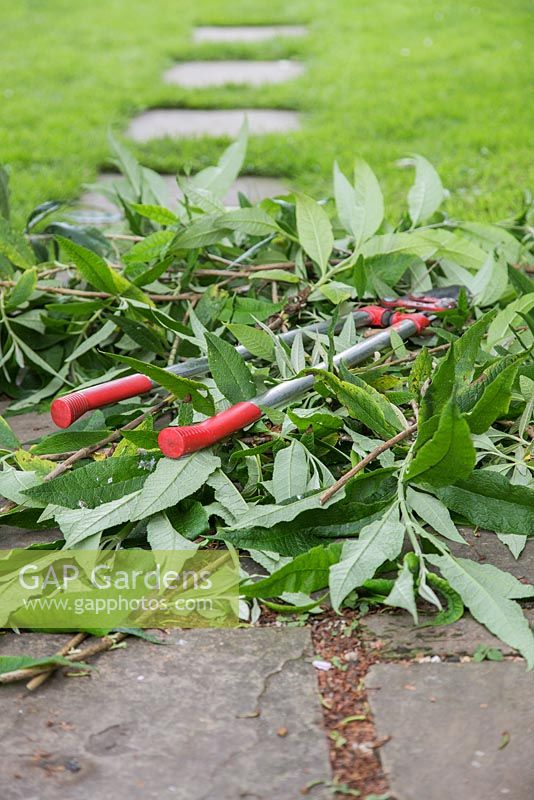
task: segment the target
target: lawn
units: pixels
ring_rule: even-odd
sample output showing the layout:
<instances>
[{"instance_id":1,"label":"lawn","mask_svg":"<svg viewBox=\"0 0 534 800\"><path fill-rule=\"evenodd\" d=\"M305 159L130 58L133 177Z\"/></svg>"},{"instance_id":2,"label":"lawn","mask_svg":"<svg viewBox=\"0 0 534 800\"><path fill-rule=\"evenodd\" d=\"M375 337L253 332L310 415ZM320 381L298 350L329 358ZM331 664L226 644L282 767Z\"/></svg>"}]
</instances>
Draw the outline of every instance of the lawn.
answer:
<instances>
[{"instance_id":1,"label":"lawn","mask_svg":"<svg viewBox=\"0 0 534 800\"><path fill-rule=\"evenodd\" d=\"M527 33L531 21L527 0L488 1L483 5L407 0L403 3L300 0L288 4L279 0L236 1L198 0L195 4L165 0L142 3L137 0L96 0L88 6L53 0L43 4L22 0L3 8L0 15L2 125L0 131L0 161L12 168L14 204L18 217L46 198L75 198L82 183L93 181L108 158L107 127L122 131L132 115L150 106L275 106L300 109L305 117L304 129L297 134L252 139L245 170L263 174L288 176L294 186L315 191L330 191L331 163L336 157L347 170L354 155L365 156L385 184L390 207L397 211L411 176L392 167L398 157L417 151L436 164L451 195L446 210L471 218L501 219L520 209L522 192L529 186L529 132L532 128L532 111L525 102L525 91L533 68ZM238 88L187 91L161 83L161 73L176 59L227 57L259 58L297 56L305 59L310 69L298 82L258 90ZM310 36L301 40L269 42L257 46L191 45L191 27L198 23L260 23L309 21ZM138 148L138 154L148 166L168 172L210 164L224 140L200 140L182 143L166 140Z\"/></svg>"}]
</instances>

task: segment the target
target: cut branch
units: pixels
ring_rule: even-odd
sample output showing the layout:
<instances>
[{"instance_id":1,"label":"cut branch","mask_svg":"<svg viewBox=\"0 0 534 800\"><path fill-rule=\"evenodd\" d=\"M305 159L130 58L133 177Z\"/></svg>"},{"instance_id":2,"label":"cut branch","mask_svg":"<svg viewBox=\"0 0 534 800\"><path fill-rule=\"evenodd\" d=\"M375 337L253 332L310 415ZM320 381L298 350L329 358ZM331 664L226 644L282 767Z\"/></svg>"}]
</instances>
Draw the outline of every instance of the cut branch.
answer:
<instances>
[{"instance_id":1,"label":"cut branch","mask_svg":"<svg viewBox=\"0 0 534 800\"><path fill-rule=\"evenodd\" d=\"M324 504L341 489L359 472L380 455L400 442L412 435L417 429L417 424L413 424L390 439L384 442L373 450L356 465L339 479L321 495L320 501L322 506Z\"/></svg>"}]
</instances>

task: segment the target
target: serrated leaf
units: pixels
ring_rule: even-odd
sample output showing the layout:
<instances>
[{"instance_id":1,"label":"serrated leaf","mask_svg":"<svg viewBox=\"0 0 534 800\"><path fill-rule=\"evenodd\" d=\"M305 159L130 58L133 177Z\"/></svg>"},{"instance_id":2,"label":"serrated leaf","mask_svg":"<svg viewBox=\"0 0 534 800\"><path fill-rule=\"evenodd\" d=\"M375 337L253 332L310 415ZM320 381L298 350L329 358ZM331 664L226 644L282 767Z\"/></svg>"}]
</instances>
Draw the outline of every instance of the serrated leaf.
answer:
<instances>
[{"instance_id":1,"label":"serrated leaf","mask_svg":"<svg viewBox=\"0 0 534 800\"><path fill-rule=\"evenodd\" d=\"M236 209L226 212L218 218L217 222L223 228L235 231L252 236L263 236L271 234L280 230L274 219L261 208L253 207L245 207Z\"/></svg>"},{"instance_id":2,"label":"serrated leaf","mask_svg":"<svg viewBox=\"0 0 534 800\"><path fill-rule=\"evenodd\" d=\"M255 583L241 586L240 593L247 597L277 597L287 592L304 592L308 594L321 589L327 586L330 567L338 561L342 546L334 542L327 547L321 546L310 549L307 553L298 556L289 563L274 572L270 576Z\"/></svg>"},{"instance_id":3,"label":"serrated leaf","mask_svg":"<svg viewBox=\"0 0 534 800\"><path fill-rule=\"evenodd\" d=\"M438 568L452 587L457 591L475 619L486 626L488 630L510 646L518 650L526 658L529 669L534 668L534 635L519 605L502 593L502 582L495 583L495 574L501 572L491 565L482 565L467 559L455 558L448 555L438 556L429 553L426 557L429 562Z\"/></svg>"},{"instance_id":4,"label":"serrated leaf","mask_svg":"<svg viewBox=\"0 0 534 800\"><path fill-rule=\"evenodd\" d=\"M6 219L0 215L0 256L5 256L13 265L22 269L29 269L35 262L35 258L31 249L22 235L13 230Z\"/></svg>"},{"instance_id":5,"label":"serrated leaf","mask_svg":"<svg viewBox=\"0 0 534 800\"><path fill-rule=\"evenodd\" d=\"M525 359L526 353L518 356L506 357L502 359L480 375L472 388L470 387L458 396L458 402L461 407L470 412L464 415L471 431L476 434L482 434L491 426L493 422L507 413L510 405L513 384L515 380L520 363Z\"/></svg>"},{"instance_id":6,"label":"serrated leaf","mask_svg":"<svg viewBox=\"0 0 534 800\"><path fill-rule=\"evenodd\" d=\"M402 425L392 405L385 397L359 378L353 376L355 383L350 383L346 381L342 381L329 373L317 372L318 377L333 393L341 404L346 407L351 417L360 420L364 425L384 438L389 439L402 429Z\"/></svg>"},{"instance_id":7,"label":"serrated leaf","mask_svg":"<svg viewBox=\"0 0 534 800\"><path fill-rule=\"evenodd\" d=\"M236 403L250 399L255 396L256 390L248 366L240 354L228 343L208 331L205 335L208 346L208 361L211 374L217 386L224 396L232 403Z\"/></svg>"},{"instance_id":8,"label":"serrated leaf","mask_svg":"<svg viewBox=\"0 0 534 800\"><path fill-rule=\"evenodd\" d=\"M184 230L177 235L173 245L173 251L184 249L198 249L213 244L219 243L224 236L228 229L223 226L220 222L221 217L217 214L210 214L197 219Z\"/></svg>"},{"instance_id":9,"label":"serrated leaf","mask_svg":"<svg viewBox=\"0 0 534 800\"><path fill-rule=\"evenodd\" d=\"M400 553L404 539L405 531L404 525L400 521L398 504L393 504L383 515L380 519L363 528L358 539L345 541L342 552L341 560L330 569L329 585L332 603L334 610L339 611L341 605L346 596L352 591L374 576L377 569L386 561L395 559Z\"/></svg>"},{"instance_id":10,"label":"serrated leaf","mask_svg":"<svg viewBox=\"0 0 534 800\"><path fill-rule=\"evenodd\" d=\"M534 517L534 490L528 487L513 484L504 476L491 470L477 469L469 476L469 480L459 481L454 485L433 490L442 502L451 510L461 515L474 525L496 532L534 536L532 521Z\"/></svg>"},{"instance_id":11,"label":"serrated leaf","mask_svg":"<svg viewBox=\"0 0 534 800\"><path fill-rule=\"evenodd\" d=\"M518 298L500 311L490 325L487 335L487 342L488 346L493 347L508 336L512 336L509 327L521 323L520 313L528 313L534 306L534 292Z\"/></svg>"},{"instance_id":12,"label":"serrated leaf","mask_svg":"<svg viewBox=\"0 0 534 800\"><path fill-rule=\"evenodd\" d=\"M424 481L433 485L440 486L448 484L453 480L457 481L467 477L473 471L476 461L476 453L471 438L469 426L452 399L444 408L436 424L432 418L424 425L433 427L433 432L430 438L426 437L424 428L422 432L424 443L417 451L405 474L405 481Z\"/></svg>"},{"instance_id":13,"label":"serrated leaf","mask_svg":"<svg viewBox=\"0 0 534 800\"><path fill-rule=\"evenodd\" d=\"M77 244L62 236L56 235L56 239L63 249L72 260L83 278L96 289L117 296L131 297L150 306L151 301L140 289L132 284L120 273L112 269L100 256L88 249Z\"/></svg>"},{"instance_id":14,"label":"serrated leaf","mask_svg":"<svg viewBox=\"0 0 534 800\"><path fill-rule=\"evenodd\" d=\"M408 194L408 204L410 217L414 226L432 216L441 204L444 198L444 190L438 174L432 165L426 159L419 155L413 155L412 162L415 167L415 181Z\"/></svg>"},{"instance_id":15,"label":"serrated leaf","mask_svg":"<svg viewBox=\"0 0 534 800\"><path fill-rule=\"evenodd\" d=\"M24 271L19 277L15 285L10 291L6 301L6 309L10 310L18 308L29 299L35 288L37 281L37 268L32 268Z\"/></svg>"},{"instance_id":16,"label":"serrated leaf","mask_svg":"<svg viewBox=\"0 0 534 800\"><path fill-rule=\"evenodd\" d=\"M138 214L150 220L162 225L172 225L180 223L178 217L170 210L162 206L147 204L135 203L131 202L130 205Z\"/></svg>"},{"instance_id":17,"label":"serrated leaf","mask_svg":"<svg viewBox=\"0 0 534 800\"><path fill-rule=\"evenodd\" d=\"M176 232L171 230L159 230L147 236L142 240L138 242L123 256L123 260L129 264L137 262L146 263L155 259L163 259L167 253L168 249L170 245L176 237Z\"/></svg>"},{"instance_id":18,"label":"serrated leaf","mask_svg":"<svg viewBox=\"0 0 534 800\"><path fill-rule=\"evenodd\" d=\"M297 232L300 244L308 256L319 266L321 273L325 274L328 268L328 262L333 249L334 241L332 227L327 214L321 206L314 200L306 195L298 194L296 198L296 216Z\"/></svg>"},{"instance_id":19,"label":"serrated leaf","mask_svg":"<svg viewBox=\"0 0 534 800\"><path fill-rule=\"evenodd\" d=\"M263 330L247 325L236 323L229 323L227 327L235 337L249 352L258 357L267 361L272 361L274 354L274 345L270 336Z\"/></svg>"}]
</instances>

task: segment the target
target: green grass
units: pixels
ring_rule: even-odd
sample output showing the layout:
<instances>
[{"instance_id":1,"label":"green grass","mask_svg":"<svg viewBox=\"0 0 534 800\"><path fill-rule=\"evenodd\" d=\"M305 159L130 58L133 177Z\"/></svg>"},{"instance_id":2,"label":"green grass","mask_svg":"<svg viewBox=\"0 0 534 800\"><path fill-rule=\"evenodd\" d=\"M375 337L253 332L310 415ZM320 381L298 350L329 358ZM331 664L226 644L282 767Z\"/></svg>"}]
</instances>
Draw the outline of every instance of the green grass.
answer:
<instances>
[{"instance_id":1,"label":"green grass","mask_svg":"<svg viewBox=\"0 0 534 800\"><path fill-rule=\"evenodd\" d=\"M176 0L95 0L87 5L58 0L18 0L0 11L0 96L1 102L0 161L9 164L13 175L13 201L18 218L44 199L76 197L82 183L94 180L109 155L105 132L110 124L120 133L134 114L153 106L275 106L302 110L305 122L301 133L252 139L245 170L262 174L287 175L293 185L311 191L330 191L331 162L336 158L348 170L354 155L364 155L384 183L391 206L397 211L412 176L395 168L396 158L419 151L436 165L451 193L446 210L469 217L500 219L517 210L530 179L528 142L533 120L526 92L532 70L529 30L531 23L528 0L489 0L479 5L411 0L402 2L338 0L250 1L196 0L195 4ZM306 59L310 70L296 82L258 90L238 88L187 91L161 83L161 73L176 59L227 57L259 58L297 56ZM310 23L310 35L304 40L282 40L253 46L191 45L191 26L198 23L302 22ZM185 167L194 169L212 162L224 143L222 139L189 142L159 141L136 149L144 164L173 173Z\"/></svg>"}]
</instances>

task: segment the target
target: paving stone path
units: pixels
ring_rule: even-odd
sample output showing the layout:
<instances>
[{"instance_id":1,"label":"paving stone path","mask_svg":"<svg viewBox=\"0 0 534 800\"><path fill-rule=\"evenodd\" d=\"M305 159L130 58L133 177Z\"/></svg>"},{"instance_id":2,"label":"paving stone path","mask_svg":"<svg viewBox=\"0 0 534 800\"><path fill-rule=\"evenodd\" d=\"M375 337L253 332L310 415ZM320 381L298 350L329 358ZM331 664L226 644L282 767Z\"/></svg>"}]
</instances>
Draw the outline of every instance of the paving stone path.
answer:
<instances>
[{"instance_id":1,"label":"paving stone path","mask_svg":"<svg viewBox=\"0 0 534 800\"><path fill-rule=\"evenodd\" d=\"M170 645L160 646L129 638L127 648L106 654L98 661L98 674L93 678L53 679L34 695L15 684L2 688L0 779L3 800L111 798L129 800L173 798L177 800L296 800L309 782L330 779L328 749L321 725L322 718L313 665L310 635L306 629L280 630L268 628L247 630L202 630L173 633ZM60 648L66 637L34 634L0 636L0 653L46 655ZM332 795L320 786L309 793L310 800L326 800Z\"/></svg>"},{"instance_id":2,"label":"paving stone path","mask_svg":"<svg viewBox=\"0 0 534 800\"><path fill-rule=\"evenodd\" d=\"M20 684L2 688L0 779L5 800L66 797L72 799L110 795L117 798L174 797L190 800L236 800L296 800L309 781L330 779L326 733L322 726L309 629L257 629L248 630L174 632L169 648L129 639L127 648L100 657L97 672L90 678L54 679L32 696ZM521 659L513 660L514 653L469 616L446 628L414 628L408 614L387 612L365 616L360 636L371 650L379 643L382 662L372 667L364 682L375 723L381 761L395 800L501 800L529 800L534 794L534 766L531 743L534 732L534 678ZM517 562L493 534L462 529L467 542L458 552L481 563L489 561L523 579L534 580L534 542L530 541ZM48 655L61 647L65 637L35 634L0 636L0 654ZM6 549L62 538L59 530L29 531L4 525L0 529L1 548ZM26 443L54 429L48 414L29 414L8 418L19 437ZM468 661L479 645L499 647L506 659L499 663ZM318 785L308 796L322 800L332 795ZM525 613L534 624L534 608L527 608ZM0 401L0 414L9 403Z\"/></svg>"},{"instance_id":3,"label":"paving stone path","mask_svg":"<svg viewBox=\"0 0 534 800\"><path fill-rule=\"evenodd\" d=\"M127 133L133 141L144 143L167 137L179 138L205 136L237 136L246 114L252 135L295 132L301 128L300 116L297 112L273 108L231 109L172 109L150 109L131 120ZM163 81L169 84L176 84L186 88L218 87L231 84L258 87L265 84L275 84L298 78L304 71L304 65L294 60L261 61L263 60L200 60L177 64L164 72ZM299 37L308 33L305 26L201 26L193 31L194 42L247 42L255 44L277 37ZM88 192L82 196L75 215L76 221L95 224L108 224L120 219L115 206L93 192ZM247 195L251 201L257 202L270 194L262 178L248 176ZM281 193L283 184L277 184L274 194ZM239 188L235 186L232 199L236 199Z\"/></svg>"},{"instance_id":4,"label":"paving stone path","mask_svg":"<svg viewBox=\"0 0 534 800\"><path fill-rule=\"evenodd\" d=\"M366 682L378 737L391 737L380 749L380 756L395 800L526 800L531 800L534 795L534 760L532 756L532 743L534 735L534 675L525 671L524 663L483 663L476 664L379 664L371 667Z\"/></svg>"}]
</instances>

